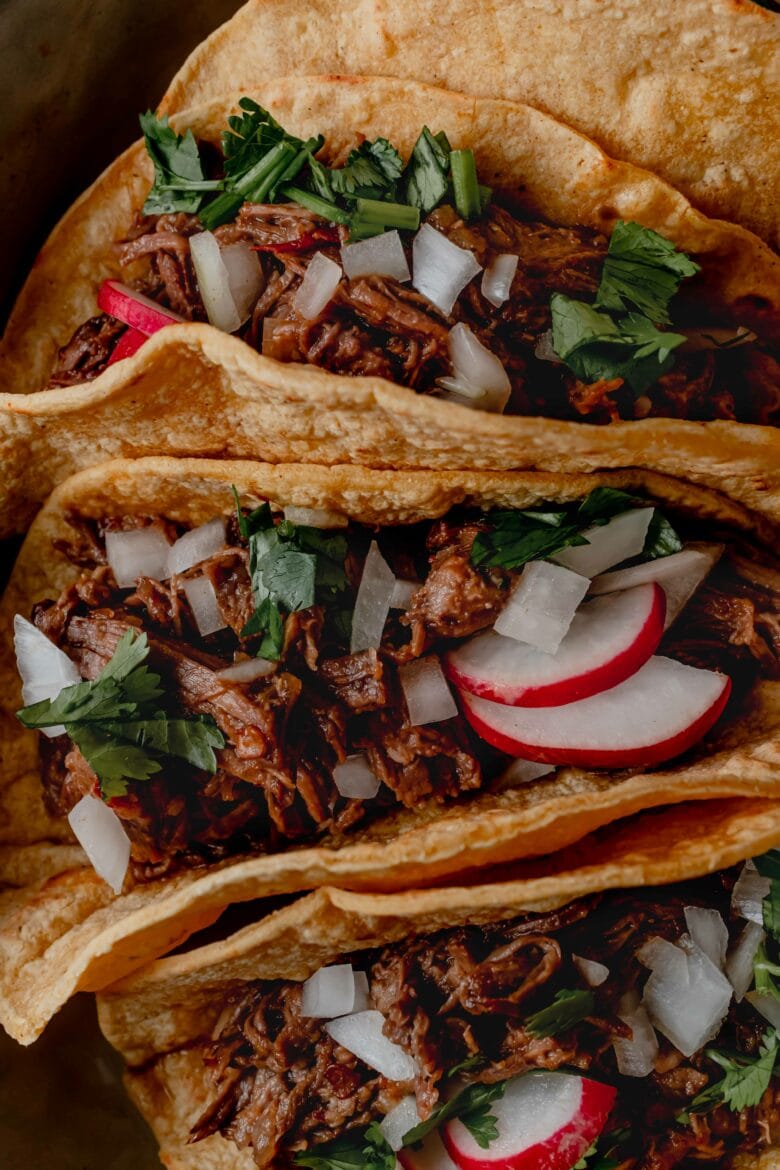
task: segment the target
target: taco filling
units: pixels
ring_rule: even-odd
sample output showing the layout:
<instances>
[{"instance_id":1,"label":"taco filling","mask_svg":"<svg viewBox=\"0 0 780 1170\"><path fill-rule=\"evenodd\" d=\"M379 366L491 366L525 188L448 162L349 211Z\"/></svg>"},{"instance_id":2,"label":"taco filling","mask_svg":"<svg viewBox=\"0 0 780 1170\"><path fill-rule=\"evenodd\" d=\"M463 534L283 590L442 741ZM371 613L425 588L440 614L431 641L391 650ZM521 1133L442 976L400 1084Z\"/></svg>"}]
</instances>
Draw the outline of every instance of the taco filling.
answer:
<instances>
[{"instance_id":1,"label":"taco filling","mask_svg":"<svg viewBox=\"0 0 780 1170\"><path fill-rule=\"evenodd\" d=\"M767 346L713 303L698 265L661 236L635 223L618 221L610 239L584 227L564 227L522 217L512 191L491 191L479 182L472 150L453 150L444 134L423 129L408 161L385 139L358 141L345 158L330 159L322 136L303 141L288 134L258 103L244 97L218 148L175 131L149 113L141 121L156 178L131 237L116 243L128 284L106 281L97 298L103 313L82 324L60 351L49 385L67 386L95 378L110 364L134 353L150 334L177 321L208 321L276 360L312 364L340 375L378 377L478 409L601 423L654 416L698 420L729 419L776 426L779 420L780 364Z\"/></svg>"},{"instance_id":2,"label":"taco filling","mask_svg":"<svg viewBox=\"0 0 780 1170\"><path fill-rule=\"evenodd\" d=\"M689 520L671 520L649 501L605 486L580 501L525 510L455 509L439 520L369 530L336 512L292 507L275 514L268 503L188 530L162 516L70 517L72 540L57 543L74 565L72 584L16 621L17 658L23 683L22 724L39 730L42 784L50 813L67 818L97 869L119 891L129 862L138 881L238 853L273 851L327 833L336 841L356 825L391 811L531 782L568 763L625 776L680 756L705 757L749 709L752 688L778 668L780 579L768 556L717 530L706 543L688 541Z\"/></svg>"},{"instance_id":3,"label":"taco filling","mask_svg":"<svg viewBox=\"0 0 780 1170\"><path fill-rule=\"evenodd\" d=\"M211 1100L189 1134L191 1143L216 1133L250 1150L258 1167L292 1164L322 1170L350 1165L393 1167L396 1155L405 1169L476 1170L489 1167L621 1167L627 1170L730 1165L737 1152L755 1153L780 1142L780 994L777 962L780 855L775 851L739 867L688 883L595 895L545 914L527 914L492 925L453 928L340 958L304 981L245 982L231 992L209 1038L199 1045L208 1073Z\"/></svg>"}]
</instances>

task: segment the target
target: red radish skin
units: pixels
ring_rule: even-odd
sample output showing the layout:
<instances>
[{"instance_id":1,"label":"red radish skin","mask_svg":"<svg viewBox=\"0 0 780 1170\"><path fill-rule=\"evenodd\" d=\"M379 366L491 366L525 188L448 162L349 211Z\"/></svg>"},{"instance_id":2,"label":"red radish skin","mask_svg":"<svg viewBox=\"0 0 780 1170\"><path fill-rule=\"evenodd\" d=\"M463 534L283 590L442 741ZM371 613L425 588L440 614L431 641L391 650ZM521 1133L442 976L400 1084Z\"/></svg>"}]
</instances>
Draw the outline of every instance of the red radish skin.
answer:
<instances>
[{"instance_id":1,"label":"red radish skin","mask_svg":"<svg viewBox=\"0 0 780 1170\"><path fill-rule=\"evenodd\" d=\"M526 742L516 732L508 733L502 716L518 709L487 702L462 690L458 694L464 715L478 735L493 746L509 755L555 765L571 765L594 769L615 769L627 767L647 767L659 764L682 754L697 743L715 723L725 708L731 689L731 681L726 675L719 675L722 685L715 699L686 726L676 733L654 742L611 748L592 746L582 748ZM629 715L622 712L616 713L616 727L626 725L641 725L643 710L641 706ZM553 710L561 711L561 719L575 708L574 704ZM614 687L612 692L605 692L594 698L605 698L619 689ZM650 659L643 669L660 660ZM630 679L620 685L625 687L632 683ZM585 711L582 722L587 722L588 715Z\"/></svg>"},{"instance_id":2,"label":"red radish skin","mask_svg":"<svg viewBox=\"0 0 780 1170\"><path fill-rule=\"evenodd\" d=\"M477 675L463 663L465 655L456 650L447 655L444 663L445 675L460 689L503 705L523 707L550 707L567 705L615 687L635 673L655 652L663 634L666 608L665 594L661 586L655 583L637 587L647 599L646 607L631 635L631 640L610 658L588 669L550 683L535 686L513 685L505 681ZM557 654L566 653L565 637Z\"/></svg>"},{"instance_id":3,"label":"red radish skin","mask_svg":"<svg viewBox=\"0 0 780 1170\"><path fill-rule=\"evenodd\" d=\"M443 1143L439 1132L433 1131L417 1148L409 1147L401 1148L397 1153L397 1158L404 1170L458 1170L457 1166L450 1156Z\"/></svg>"},{"instance_id":4,"label":"red radish skin","mask_svg":"<svg viewBox=\"0 0 780 1170\"><path fill-rule=\"evenodd\" d=\"M136 353L147 340L147 335L134 328L128 328L121 336L110 357L107 364L109 366L119 361L129 357Z\"/></svg>"},{"instance_id":5,"label":"red radish skin","mask_svg":"<svg viewBox=\"0 0 780 1170\"><path fill-rule=\"evenodd\" d=\"M482 1150L460 1121L455 1119L446 1123L441 1132L444 1145L459 1170L570 1170L592 1145L603 1129L613 1106L616 1094L615 1087L585 1078L575 1077L581 1083L581 1095L575 1112L564 1125L548 1137L532 1145L501 1153L496 1150L491 1157L491 1147ZM502 1100L511 1108L511 1103L504 1098L491 1106L498 1119L499 1139L503 1138L502 1127L512 1120L501 1108ZM549 1073L548 1078L570 1076L563 1073Z\"/></svg>"},{"instance_id":6,"label":"red radish skin","mask_svg":"<svg viewBox=\"0 0 780 1170\"><path fill-rule=\"evenodd\" d=\"M184 319L171 310L159 305L148 297L132 289L118 281L108 280L101 285L97 299L98 305L102 311L122 322L146 336L150 336L165 327L173 323L182 323Z\"/></svg>"}]
</instances>

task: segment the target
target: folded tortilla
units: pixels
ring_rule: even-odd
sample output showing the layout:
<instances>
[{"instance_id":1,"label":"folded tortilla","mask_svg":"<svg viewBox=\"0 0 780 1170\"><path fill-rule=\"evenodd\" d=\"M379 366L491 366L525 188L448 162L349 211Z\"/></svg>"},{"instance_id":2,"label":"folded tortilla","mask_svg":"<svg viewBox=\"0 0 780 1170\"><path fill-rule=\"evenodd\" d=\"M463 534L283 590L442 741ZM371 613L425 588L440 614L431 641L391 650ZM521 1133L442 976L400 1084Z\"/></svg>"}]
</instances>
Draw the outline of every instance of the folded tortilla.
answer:
<instances>
[{"instance_id":1,"label":"folded tortilla","mask_svg":"<svg viewBox=\"0 0 780 1170\"><path fill-rule=\"evenodd\" d=\"M609 467L640 466L690 478L726 491L756 509L780 500L780 438L775 429L722 421L703 423L656 418L600 426L523 417L498 417L421 396L376 377L346 378L307 366L268 360L240 341L205 325L182 325L163 330L132 357L110 367L94 381L66 389L43 391L58 349L95 312L99 283L120 273L114 244L128 234L151 183L151 167L142 143L131 147L69 211L47 242L17 302L0 350L0 455L5 471L0 489L0 535L23 529L49 491L69 473L108 458L157 454L214 455L275 461L359 462L375 466L539 468L572 472ZM701 215L671 186L647 172L607 157L593 142L535 109L502 101L478 100L412 83L379 78L283 78L251 91L290 131L304 136L322 131L334 156L359 135L388 137L407 155L425 121L445 130L454 145L474 148L480 176L495 187L521 188L524 207L560 225L585 225L608 233L617 219L634 220L659 231L703 265L709 292L731 310L738 323L760 322L766 332L780 329L780 258L746 229ZM216 140L239 93L183 114L178 124L207 139Z\"/></svg>"},{"instance_id":2,"label":"folded tortilla","mask_svg":"<svg viewBox=\"0 0 780 1170\"><path fill-rule=\"evenodd\" d=\"M526 863L511 874L513 880L387 895L359 893L323 888L209 945L150 964L98 996L101 1029L127 1061L126 1087L160 1143L160 1158L169 1170L255 1170L253 1155L217 1133L188 1146L189 1131L214 1094L196 1043L208 1036L224 1008L226 995L252 980L306 979L323 965L339 962L354 952L459 925L493 923L525 911L545 913L591 893L640 886L664 886L728 867L777 844L780 834L777 803L750 801L712 801L705 820L695 805L643 814L540 863ZM780 1164L778 1152L768 1151L760 1156L746 1156L735 1164L771 1170Z\"/></svg>"},{"instance_id":3,"label":"folded tortilla","mask_svg":"<svg viewBox=\"0 0 780 1170\"><path fill-rule=\"evenodd\" d=\"M727 498L696 486L640 470L573 476L534 473L422 472L389 473L357 467L270 466L245 462L160 459L108 463L70 478L55 492L30 529L0 609L0 750L3 760L0 799L0 923L0 1021L13 1036L28 1044L74 991L103 987L208 923L229 903L337 883L347 888L392 890L431 882L468 870L559 850L599 827L652 806L729 796L780 798L780 682L763 680L751 690L749 710L720 733L712 754L635 775L596 773L572 767L518 788L478 796L443 808L435 803L394 813L344 837L269 855L241 857L135 886L130 880L117 898L87 864L75 865L74 846L66 821L49 816L43 804L36 734L23 729L14 714L22 704L12 645L12 614L29 614L34 601L55 595L74 578L72 562L52 543L72 536L68 513L94 517L159 514L193 525L233 511L232 484L245 504L264 498L279 504L335 509L358 521L384 525L440 516L460 502L480 506L529 507L541 501L579 500L599 483L637 492L680 514L727 526L772 548L777 525Z\"/></svg>"},{"instance_id":4,"label":"folded tortilla","mask_svg":"<svg viewBox=\"0 0 780 1170\"><path fill-rule=\"evenodd\" d=\"M778 82L776 16L745 0L655 0L651 6L630 0L615 4L540 3L529 0L461 1L443 8L434 2L412 4L381 0L365 5L356 0L335 6L323 0L249 0L233 17L196 48L174 78L161 107L172 112L272 77L295 73L363 73L431 81L464 93L523 101L571 124L615 155L653 170L686 194L703 211L742 223L776 246L780 227L775 194L780 176L776 118L766 99Z\"/></svg>"}]
</instances>

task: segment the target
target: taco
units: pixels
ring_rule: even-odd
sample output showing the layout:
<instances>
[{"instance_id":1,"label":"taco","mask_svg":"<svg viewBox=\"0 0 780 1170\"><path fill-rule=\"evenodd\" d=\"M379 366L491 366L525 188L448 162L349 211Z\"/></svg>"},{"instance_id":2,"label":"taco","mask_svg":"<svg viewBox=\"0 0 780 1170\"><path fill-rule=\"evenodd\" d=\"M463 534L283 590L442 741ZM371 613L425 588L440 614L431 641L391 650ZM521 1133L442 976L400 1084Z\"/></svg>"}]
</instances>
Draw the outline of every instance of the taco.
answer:
<instances>
[{"instance_id":1,"label":"taco","mask_svg":"<svg viewBox=\"0 0 780 1170\"><path fill-rule=\"evenodd\" d=\"M0 799L0 871L11 885L0 932L0 1017L11 1034L28 1041L76 987L97 988L185 937L230 903L334 882L354 888L395 889L562 848L599 826L651 806L727 796L780 796L776 536L775 525L702 488L639 471L576 477L523 473L400 473L162 459L118 462L80 473L58 489L32 526L3 602L2 747L5 761ZM74 831L94 864L72 868Z\"/></svg>"},{"instance_id":2,"label":"taco","mask_svg":"<svg viewBox=\"0 0 780 1170\"><path fill-rule=\"evenodd\" d=\"M780 1143L777 1068L780 1045L776 992L778 929L773 916L780 887L777 849L743 863L744 854L780 840L776 805L715 802L707 829L692 807L641 817L603 838L581 843L572 856L547 859L551 871L540 877L531 868L511 882L385 896L323 889L209 945L153 964L99 997L102 1030L128 1061L126 1085L160 1143L162 1162L171 1169L251 1170L254 1166L391 1166L471 1169L476 1166L548 1167L619 1166L629 1170L700 1166L777 1166Z\"/></svg>"},{"instance_id":3,"label":"taco","mask_svg":"<svg viewBox=\"0 0 780 1170\"><path fill-rule=\"evenodd\" d=\"M181 115L175 130L149 113L142 119L147 142L130 149L72 209L47 243L19 299L4 339L2 415L15 522L65 473L109 456L166 453L361 462L386 466L527 466L575 471L636 464L722 486L752 506L777 493L779 368L773 346L780 335L780 259L745 229L704 217L661 179L605 156L593 143L529 107L472 99L408 83L362 78L293 78L274 83L236 107L227 100ZM485 417L503 410L517 419Z\"/></svg>"},{"instance_id":4,"label":"taco","mask_svg":"<svg viewBox=\"0 0 780 1170\"><path fill-rule=\"evenodd\" d=\"M543 4L522 0L448 4L446 14L439 4L314 4L291 0L251 0L193 51L172 82L160 108L170 114L241 88L248 89L270 78L295 74L359 73L430 82L465 94L504 98L528 104L566 122L616 156L650 169L678 188L702 211L743 224L776 247L780 236L776 198L780 172L774 111L765 98L776 86L777 16L743 0L654 0L654 4Z\"/></svg>"}]
</instances>

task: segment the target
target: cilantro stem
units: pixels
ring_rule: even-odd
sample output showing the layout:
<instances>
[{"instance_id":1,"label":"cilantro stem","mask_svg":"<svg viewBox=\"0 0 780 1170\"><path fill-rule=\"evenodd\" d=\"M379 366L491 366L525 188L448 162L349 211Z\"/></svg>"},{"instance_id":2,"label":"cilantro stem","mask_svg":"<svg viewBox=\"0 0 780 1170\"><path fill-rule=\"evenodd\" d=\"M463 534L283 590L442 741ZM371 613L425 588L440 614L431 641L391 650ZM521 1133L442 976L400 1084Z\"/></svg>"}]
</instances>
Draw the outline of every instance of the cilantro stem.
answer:
<instances>
[{"instance_id":1,"label":"cilantro stem","mask_svg":"<svg viewBox=\"0 0 780 1170\"><path fill-rule=\"evenodd\" d=\"M341 209L335 204L312 193L292 185L287 184L279 189L279 194L320 216L332 222L347 225L350 221L349 214Z\"/></svg>"},{"instance_id":2,"label":"cilantro stem","mask_svg":"<svg viewBox=\"0 0 780 1170\"><path fill-rule=\"evenodd\" d=\"M473 151L469 149L451 151L450 161L456 208L463 219L469 220L479 215L481 208L481 201L475 161Z\"/></svg>"},{"instance_id":3,"label":"cilantro stem","mask_svg":"<svg viewBox=\"0 0 780 1170\"><path fill-rule=\"evenodd\" d=\"M321 135L310 138L298 152L276 181L276 186L289 183L297 176L303 167L324 144L324 137Z\"/></svg>"},{"instance_id":4,"label":"cilantro stem","mask_svg":"<svg viewBox=\"0 0 780 1170\"><path fill-rule=\"evenodd\" d=\"M378 234L388 229L397 229L415 231L419 228L420 212L418 207L410 205L363 198L358 198L356 202L356 210L350 222L351 237L364 237Z\"/></svg>"}]
</instances>

